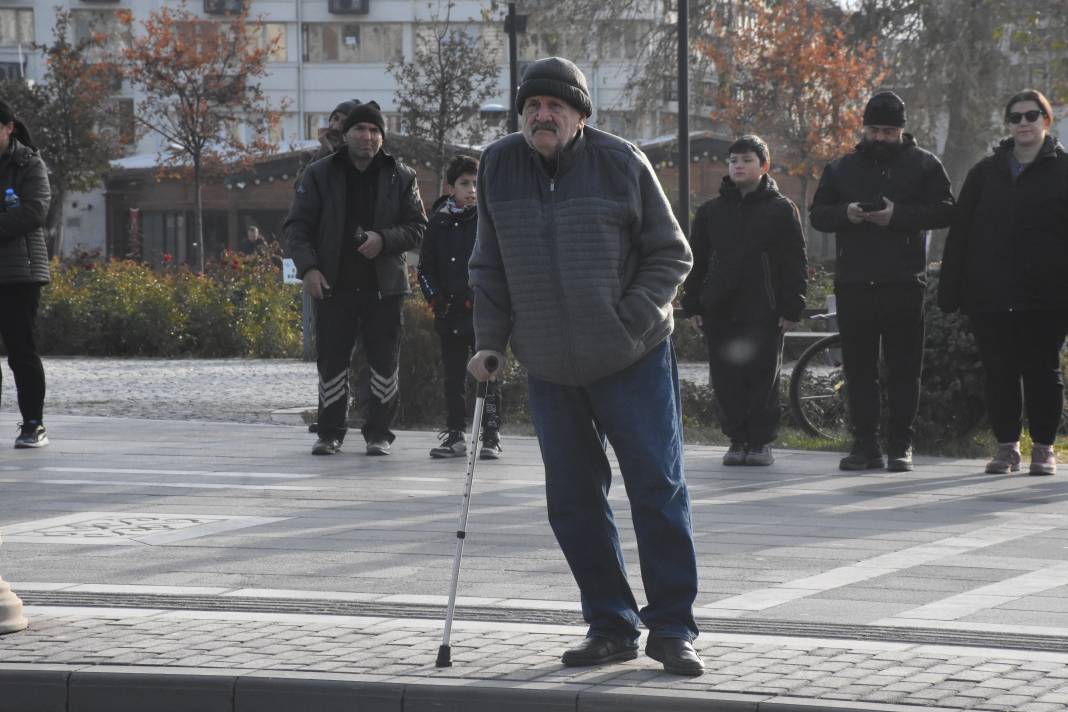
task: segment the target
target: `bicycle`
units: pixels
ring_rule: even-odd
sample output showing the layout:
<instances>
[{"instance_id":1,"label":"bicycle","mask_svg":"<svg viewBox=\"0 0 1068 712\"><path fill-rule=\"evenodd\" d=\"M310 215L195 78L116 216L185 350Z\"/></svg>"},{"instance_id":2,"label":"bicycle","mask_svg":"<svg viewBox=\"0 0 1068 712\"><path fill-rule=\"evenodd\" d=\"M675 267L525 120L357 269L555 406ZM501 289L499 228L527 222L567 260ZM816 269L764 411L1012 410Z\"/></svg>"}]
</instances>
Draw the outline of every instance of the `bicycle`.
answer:
<instances>
[{"instance_id":1,"label":"bicycle","mask_svg":"<svg viewBox=\"0 0 1068 712\"><path fill-rule=\"evenodd\" d=\"M794 366L789 383L789 404L794 421L803 430L812 436L837 440L847 438L850 434L845 375L843 365L840 333L830 331L827 336L820 339L804 350ZM837 316L834 312L812 316L812 320L832 320Z\"/></svg>"}]
</instances>

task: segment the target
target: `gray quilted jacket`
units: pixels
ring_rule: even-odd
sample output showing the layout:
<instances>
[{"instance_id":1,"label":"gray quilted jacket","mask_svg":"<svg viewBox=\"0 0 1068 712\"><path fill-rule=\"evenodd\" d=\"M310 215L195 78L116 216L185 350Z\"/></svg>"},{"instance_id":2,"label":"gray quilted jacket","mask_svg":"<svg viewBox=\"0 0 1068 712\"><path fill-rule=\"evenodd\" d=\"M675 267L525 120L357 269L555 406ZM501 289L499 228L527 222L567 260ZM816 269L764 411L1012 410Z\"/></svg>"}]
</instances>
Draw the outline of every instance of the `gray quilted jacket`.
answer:
<instances>
[{"instance_id":1,"label":"gray quilted jacket","mask_svg":"<svg viewBox=\"0 0 1068 712\"><path fill-rule=\"evenodd\" d=\"M488 147L482 155L478 179L478 233L470 264L477 348L503 351L509 343L517 360L539 379L566 385L586 385L632 365L671 334L673 327L671 302L692 265L692 253L648 160L635 145L587 126L562 157L554 176L550 176L539 156L529 148L521 134L511 134Z\"/></svg>"},{"instance_id":2,"label":"gray quilted jacket","mask_svg":"<svg viewBox=\"0 0 1068 712\"><path fill-rule=\"evenodd\" d=\"M0 284L44 284L50 282L49 263L44 231L51 195L46 167L38 152L12 138L9 152L0 157ZM12 187L20 199L20 206L9 211L5 210L2 203L3 192Z\"/></svg>"}]
</instances>

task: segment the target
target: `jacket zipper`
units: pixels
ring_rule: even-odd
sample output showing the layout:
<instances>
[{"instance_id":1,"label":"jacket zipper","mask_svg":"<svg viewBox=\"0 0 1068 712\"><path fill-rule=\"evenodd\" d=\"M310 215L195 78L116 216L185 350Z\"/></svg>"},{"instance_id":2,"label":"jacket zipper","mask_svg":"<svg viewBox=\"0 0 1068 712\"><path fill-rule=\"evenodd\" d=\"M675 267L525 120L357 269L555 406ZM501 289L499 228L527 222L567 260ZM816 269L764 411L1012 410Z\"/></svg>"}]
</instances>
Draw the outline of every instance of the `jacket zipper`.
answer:
<instances>
[{"instance_id":1,"label":"jacket zipper","mask_svg":"<svg viewBox=\"0 0 1068 712\"><path fill-rule=\"evenodd\" d=\"M770 308L775 311L777 304L772 283L770 264L767 252L762 252L761 257L764 275L765 290L768 298Z\"/></svg>"},{"instance_id":2,"label":"jacket zipper","mask_svg":"<svg viewBox=\"0 0 1068 712\"><path fill-rule=\"evenodd\" d=\"M549 185L550 197L546 229L549 245L552 270L557 286L557 294L564 296L564 285L560 275L558 247L554 238L555 230L555 188L556 178L555 174L549 177ZM564 332L567 354L567 358L573 373L577 371L574 355L574 348L573 339L570 327L571 321L568 310L566 298L561 298L560 305L564 317L561 321ZM538 164L539 159L535 154L532 159ZM536 169L543 171L540 163ZM559 160L555 169L559 171Z\"/></svg>"}]
</instances>

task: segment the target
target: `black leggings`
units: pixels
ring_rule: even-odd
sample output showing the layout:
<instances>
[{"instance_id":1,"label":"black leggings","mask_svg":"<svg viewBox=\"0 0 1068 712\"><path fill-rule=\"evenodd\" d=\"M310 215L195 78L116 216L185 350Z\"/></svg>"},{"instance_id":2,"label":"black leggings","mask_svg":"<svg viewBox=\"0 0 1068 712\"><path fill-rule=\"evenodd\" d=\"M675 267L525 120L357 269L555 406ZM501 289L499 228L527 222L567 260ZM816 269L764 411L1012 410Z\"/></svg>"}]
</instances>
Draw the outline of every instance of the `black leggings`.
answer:
<instances>
[{"instance_id":1,"label":"black leggings","mask_svg":"<svg viewBox=\"0 0 1068 712\"><path fill-rule=\"evenodd\" d=\"M986 375L987 408L993 431L999 444L1019 440L1025 408L1030 433L1035 443L1049 445L1053 443L1060 423L1063 404L1063 378L1061 370L1060 354L1068 329L1068 311L1016 311L972 314L970 318Z\"/></svg>"},{"instance_id":2,"label":"black leggings","mask_svg":"<svg viewBox=\"0 0 1068 712\"><path fill-rule=\"evenodd\" d=\"M36 319L40 298L41 284L6 284L0 286L0 334L7 351L9 365L14 375L19 406L24 424L31 421L42 422L45 393L45 376L43 366L37 351L35 336Z\"/></svg>"}]
</instances>

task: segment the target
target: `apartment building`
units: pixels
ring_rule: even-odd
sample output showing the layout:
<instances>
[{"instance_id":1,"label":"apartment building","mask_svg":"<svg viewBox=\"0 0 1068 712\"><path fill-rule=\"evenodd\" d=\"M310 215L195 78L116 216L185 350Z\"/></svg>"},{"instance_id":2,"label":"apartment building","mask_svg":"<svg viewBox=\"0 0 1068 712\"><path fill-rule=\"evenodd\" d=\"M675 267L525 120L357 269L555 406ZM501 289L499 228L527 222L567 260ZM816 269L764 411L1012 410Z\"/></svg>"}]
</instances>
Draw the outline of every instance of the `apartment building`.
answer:
<instances>
[{"instance_id":1,"label":"apartment building","mask_svg":"<svg viewBox=\"0 0 1068 712\"><path fill-rule=\"evenodd\" d=\"M397 82L388 71L389 62L412 56L416 38L447 11L448 0L188 0L186 7L196 15L222 22L249 1L250 16L260 27L260 37L275 44L268 60L269 73L262 83L271 104L287 108L271 139L281 152L292 151L314 140L335 104L350 98L377 101L383 108L391 133L401 130L394 97ZM553 3L533 0L518 3L520 13L532 12L518 45L520 69L530 60L555 53L573 57L588 75L594 108L591 123L636 139L657 135L674 122L673 116L644 116L638 121L627 115L625 91L634 58L638 56L644 28L663 18L664 3L651 2L649 12L641 18L606 23L593 43L591 29L569 26L568 19L550 11ZM0 77L41 81L45 70L42 55L32 50L32 43L51 43L57 5L71 10L73 38L96 34L104 35L109 49L120 49L125 39L114 12L127 9L139 21L163 6L178 7L174 0L0 0ZM506 107L509 83L507 41L500 13L489 18L490 3L458 0L448 9L450 21L461 25L499 58L498 95L487 104ZM105 233L121 228L107 225L105 197L103 193L71 196L65 210L65 246L106 249ZM130 156L119 164L122 169L150 164L161 146L161 138L148 132L129 148ZM139 98L127 86L115 85L115 112L132 122ZM669 111L671 96L664 96L665 111ZM225 236L222 244L233 243L233 236Z\"/></svg>"}]
</instances>

